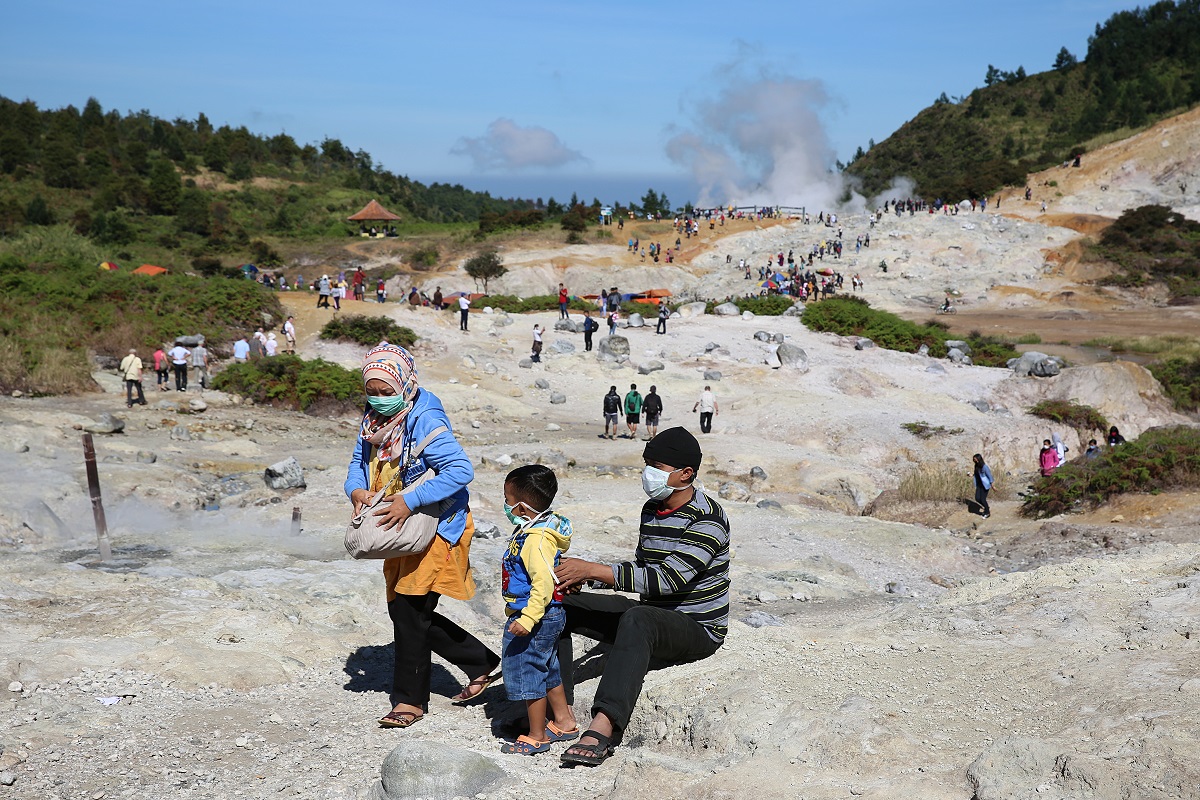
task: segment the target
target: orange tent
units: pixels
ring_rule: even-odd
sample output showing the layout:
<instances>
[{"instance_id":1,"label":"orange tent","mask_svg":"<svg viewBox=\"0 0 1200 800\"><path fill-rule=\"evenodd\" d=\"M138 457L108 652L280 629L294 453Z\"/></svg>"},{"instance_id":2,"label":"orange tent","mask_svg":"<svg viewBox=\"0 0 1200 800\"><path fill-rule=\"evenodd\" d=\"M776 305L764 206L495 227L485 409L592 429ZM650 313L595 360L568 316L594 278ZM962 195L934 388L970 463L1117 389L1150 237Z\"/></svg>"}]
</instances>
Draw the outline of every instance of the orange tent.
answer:
<instances>
[{"instance_id":1,"label":"orange tent","mask_svg":"<svg viewBox=\"0 0 1200 800\"><path fill-rule=\"evenodd\" d=\"M115 271L119 269L118 265L116 263L109 261L105 261L100 263L99 268L100 270L111 271Z\"/></svg>"},{"instance_id":2,"label":"orange tent","mask_svg":"<svg viewBox=\"0 0 1200 800\"><path fill-rule=\"evenodd\" d=\"M160 275L166 273L167 269L159 266L148 264L144 264L131 271L135 274L148 275Z\"/></svg>"},{"instance_id":3,"label":"orange tent","mask_svg":"<svg viewBox=\"0 0 1200 800\"><path fill-rule=\"evenodd\" d=\"M347 218L350 221L357 221L361 222L372 221L401 221L401 217L389 211L379 204L376 200L372 199L363 209Z\"/></svg>"}]
</instances>

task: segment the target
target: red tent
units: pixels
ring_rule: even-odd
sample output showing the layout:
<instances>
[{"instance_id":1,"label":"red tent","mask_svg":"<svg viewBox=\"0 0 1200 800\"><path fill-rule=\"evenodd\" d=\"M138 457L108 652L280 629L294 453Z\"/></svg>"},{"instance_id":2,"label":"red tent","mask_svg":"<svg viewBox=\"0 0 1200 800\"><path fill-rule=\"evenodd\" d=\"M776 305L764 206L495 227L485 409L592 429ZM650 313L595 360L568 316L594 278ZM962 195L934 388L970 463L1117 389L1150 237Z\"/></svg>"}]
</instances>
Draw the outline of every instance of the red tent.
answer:
<instances>
[{"instance_id":1,"label":"red tent","mask_svg":"<svg viewBox=\"0 0 1200 800\"><path fill-rule=\"evenodd\" d=\"M100 270L109 271L114 271L118 270L118 266L116 263L109 261L105 261L100 263L99 268Z\"/></svg>"},{"instance_id":2,"label":"red tent","mask_svg":"<svg viewBox=\"0 0 1200 800\"><path fill-rule=\"evenodd\" d=\"M151 276L165 274L168 270L165 268L159 266L148 264L143 264L132 271L134 274L151 275Z\"/></svg>"}]
</instances>

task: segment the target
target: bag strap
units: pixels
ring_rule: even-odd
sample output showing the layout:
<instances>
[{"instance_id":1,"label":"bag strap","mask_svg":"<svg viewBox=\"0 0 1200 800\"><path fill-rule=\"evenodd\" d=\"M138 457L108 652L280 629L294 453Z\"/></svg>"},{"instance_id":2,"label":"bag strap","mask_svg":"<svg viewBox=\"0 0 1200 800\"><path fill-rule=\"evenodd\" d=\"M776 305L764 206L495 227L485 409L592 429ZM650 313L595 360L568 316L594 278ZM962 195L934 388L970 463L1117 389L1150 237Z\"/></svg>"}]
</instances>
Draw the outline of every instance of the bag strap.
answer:
<instances>
[{"instance_id":1,"label":"bag strap","mask_svg":"<svg viewBox=\"0 0 1200 800\"><path fill-rule=\"evenodd\" d=\"M439 425L424 438L408 455L391 481L374 495L369 505L373 506L388 494L397 477L403 479L403 475L412 463L427 447L434 439L449 430L446 425Z\"/></svg>"}]
</instances>

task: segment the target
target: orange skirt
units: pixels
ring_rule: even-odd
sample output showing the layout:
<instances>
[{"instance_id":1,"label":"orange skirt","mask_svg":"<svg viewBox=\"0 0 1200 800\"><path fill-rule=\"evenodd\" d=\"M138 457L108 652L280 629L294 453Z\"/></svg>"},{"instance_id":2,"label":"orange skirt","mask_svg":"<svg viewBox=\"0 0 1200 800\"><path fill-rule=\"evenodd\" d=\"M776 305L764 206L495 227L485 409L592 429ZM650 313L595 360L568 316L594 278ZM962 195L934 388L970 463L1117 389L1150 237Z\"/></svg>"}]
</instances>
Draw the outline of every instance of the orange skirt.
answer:
<instances>
[{"instance_id":1,"label":"orange skirt","mask_svg":"<svg viewBox=\"0 0 1200 800\"><path fill-rule=\"evenodd\" d=\"M466 601L474 596L476 588L469 560L469 549L474 530L473 517L468 510L463 535L457 544L452 546L440 536L436 536L426 553L383 560L383 569L389 602L399 595L422 595L434 592L454 599Z\"/></svg>"}]
</instances>

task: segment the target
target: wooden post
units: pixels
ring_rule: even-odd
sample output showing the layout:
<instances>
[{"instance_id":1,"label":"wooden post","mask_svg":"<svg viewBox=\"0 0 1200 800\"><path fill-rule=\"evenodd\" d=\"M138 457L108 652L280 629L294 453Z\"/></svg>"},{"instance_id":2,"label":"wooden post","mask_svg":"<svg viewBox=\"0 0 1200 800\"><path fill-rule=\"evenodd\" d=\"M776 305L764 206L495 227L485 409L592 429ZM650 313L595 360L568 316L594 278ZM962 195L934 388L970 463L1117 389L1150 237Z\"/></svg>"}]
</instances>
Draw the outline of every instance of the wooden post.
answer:
<instances>
[{"instance_id":1,"label":"wooden post","mask_svg":"<svg viewBox=\"0 0 1200 800\"><path fill-rule=\"evenodd\" d=\"M107 561L111 559L111 549L107 529L105 514L103 509L93 441L91 433L83 433L83 440L85 465L96 530L101 561Z\"/></svg>"},{"instance_id":2,"label":"wooden post","mask_svg":"<svg viewBox=\"0 0 1200 800\"><path fill-rule=\"evenodd\" d=\"M301 511L300 507L293 507L292 512L291 532L294 537L301 533Z\"/></svg>"}]
</instances>

